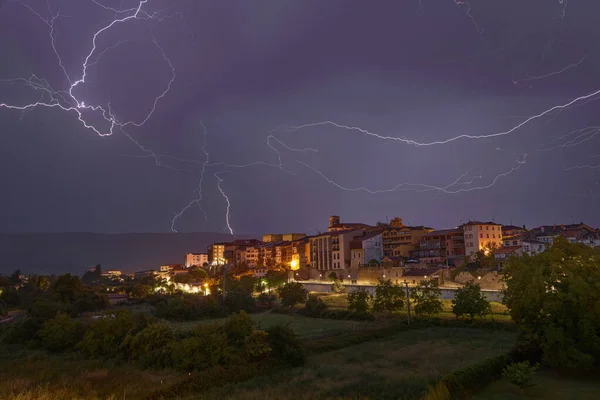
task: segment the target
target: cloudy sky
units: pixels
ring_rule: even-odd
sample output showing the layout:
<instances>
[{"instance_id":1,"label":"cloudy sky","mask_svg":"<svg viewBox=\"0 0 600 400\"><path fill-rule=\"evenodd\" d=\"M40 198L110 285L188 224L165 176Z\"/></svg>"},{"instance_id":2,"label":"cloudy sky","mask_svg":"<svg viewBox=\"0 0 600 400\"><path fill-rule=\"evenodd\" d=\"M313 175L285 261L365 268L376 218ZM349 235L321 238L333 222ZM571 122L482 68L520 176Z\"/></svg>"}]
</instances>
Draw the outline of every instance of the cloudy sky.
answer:
<instances>
[{"instance_id":1,"label":"cloudy sky","mask_svg":"<svg viewBox=\"0 0 600 400\"><path fill-rule=\"evenodd\" d=\"M530 226L583 221L600 226L600 148L598 103L600 52L599 2L595 0L475 0L457 5L454 0L147 0L140 9L137 0L7 0L0 3L0 132L1 232L129 232L208 231L250 233L290 231L313 232L326 227L328 215L340 214L343 221L373 223L400 215L406 223L443 228L474 218ZM19 110L38 101L43 105Z\"/></svg>"}]
</instances>

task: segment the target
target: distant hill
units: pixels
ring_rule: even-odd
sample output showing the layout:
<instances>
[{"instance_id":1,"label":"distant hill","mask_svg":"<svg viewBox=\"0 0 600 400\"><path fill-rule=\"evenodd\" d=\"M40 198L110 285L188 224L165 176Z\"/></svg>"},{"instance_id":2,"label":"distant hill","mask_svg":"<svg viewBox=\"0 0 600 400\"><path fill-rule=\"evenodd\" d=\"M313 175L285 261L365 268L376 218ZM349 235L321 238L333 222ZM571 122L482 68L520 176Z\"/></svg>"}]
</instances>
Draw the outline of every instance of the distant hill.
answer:
<instances>
[{"instance_id":1,"label":"distant hill","mask_svg":"<svg viewBox=\"0 0 600 400\"><path fill-rule=\"evenodd\" d=\"M160 265L172 263L183 263L185 254L189 252L206 252L207 246L218 241L228 241L234 239L231 235L219 233L138 233L116 234L81 233L59 233L55 234L0 234L0 273L6 275L19 268L25 274L59 274L68 272L80 275L84 273L86 268L101 264L104 269L117 269L129 272L138 270L158 268Z\"/></svg>"}]
</instances>

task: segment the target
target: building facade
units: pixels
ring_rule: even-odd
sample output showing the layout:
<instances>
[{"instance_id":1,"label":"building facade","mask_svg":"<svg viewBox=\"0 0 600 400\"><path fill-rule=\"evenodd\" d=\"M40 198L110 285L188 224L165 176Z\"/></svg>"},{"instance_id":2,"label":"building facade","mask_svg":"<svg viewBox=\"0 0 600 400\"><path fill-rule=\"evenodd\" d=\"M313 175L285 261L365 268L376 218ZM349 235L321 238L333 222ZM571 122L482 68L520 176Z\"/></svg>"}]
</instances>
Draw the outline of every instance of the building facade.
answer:
<instances>
[{"instance_id":1,"label":"building facade","mask_svg":"<svg viewBox=\"0 0 600 400\"><path fill-rule=\"evenodd\" d=\"M189 268L189 267L194 266L204 266L204 265L209 263L208 254L209 253L187 253L185 257L185 261L184 265Z\"/></svg>"},{"instance_id":2,"label":"building facade","mask_svg":"<svg viewBox=\"0 0 600 400\"><path fill-rule=\"evenodd\" d=\"M362 236L362 230L354 229L356 230L334 231L318 235L310 238L310 253L311 267L315 270L320 272L321 278L323 271L338 271L343 274L345 269L349 269L351 257L350 242L357 236Z\"/></svg>"},{"instance_id":3,"label":"building facade","mask_svg":"<svg viewBox=\"0 0 600 400\"><path fill-rule=\"evenodd\" d=\"M465 250L466 256L473 256L480 251L489 251L495 248L500 248L502 245L502 225L491 222L486 222L472 221L460 226L462 227L465 243Z\"/></svg>"}]
</instances>

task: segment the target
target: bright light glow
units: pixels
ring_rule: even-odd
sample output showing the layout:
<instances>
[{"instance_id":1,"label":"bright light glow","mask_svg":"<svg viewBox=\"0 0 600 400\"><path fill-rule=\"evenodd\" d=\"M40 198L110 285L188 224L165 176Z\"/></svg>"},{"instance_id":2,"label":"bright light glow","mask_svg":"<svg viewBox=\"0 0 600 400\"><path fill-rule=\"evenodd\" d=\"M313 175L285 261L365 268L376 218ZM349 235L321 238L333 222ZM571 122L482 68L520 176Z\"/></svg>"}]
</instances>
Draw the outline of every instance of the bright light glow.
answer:
<instances>
[{"instance_id":1,"label":"bright light glow","mask_svg":"<svg viewBox=\"0 0 600 400\"><path fill-rule=\"evenodd\" d=\"M298 260L295 259L291 261L290 266L292 270L297 270L299 269L299 265Z\"/></svg>"}]
</instances>

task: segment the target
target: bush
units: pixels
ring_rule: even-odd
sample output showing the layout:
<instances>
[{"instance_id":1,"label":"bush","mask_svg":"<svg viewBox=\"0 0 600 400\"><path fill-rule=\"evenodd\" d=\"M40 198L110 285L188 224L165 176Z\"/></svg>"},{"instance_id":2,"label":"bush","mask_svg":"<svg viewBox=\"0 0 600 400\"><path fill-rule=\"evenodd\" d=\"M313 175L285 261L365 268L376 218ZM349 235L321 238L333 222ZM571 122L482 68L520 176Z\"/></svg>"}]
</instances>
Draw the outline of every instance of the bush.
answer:
<instances>
[{"instance_id":1,"label":"bush","mask_svg":"<svg viewBox=\"0 0 600 400\"><path fill-rule=\"evenodd\" d=\"M272 307L273 303L276 299L276 296L272 294L268 293L261 293L258 297L258 303L261 305L265 306Z\"/></svg>"},{"instance_id":2,"label":"bush","mask_svg":"<svg viewBox=\"0 0 600 400\"><path fill-rule=\"evenodd\" d=\"M228 339L223 329L217 325L202 325L193 330L193 336L171 343L171 357L174 368L185 371L197 370L228 363L229 362L231 351L228 344Z\"/></svg>"},{"instance_id":3,"label":"bush","mask_svg":"<svg viewBox=\"0 0 600 400\"><path fill-rule=\"evenodd\" d=\"M539 363L534 365L532 367L528 361L523 362L515 363L511 364L504 368L502 375L504 379L518 386L522 389L526 387L531 386L531 382L534 376L536 371L539 367Z\"/></svg>"},{"instance_id":4,"label":"bush","mask_svg":"<svg viewBox=\"0 0 600 400\"><path fill-rule=\"evenodd\" d=\"M224 305L228 313L236 313L242 311L251 313L257 310L256 303L254 299L251 294L246 291L240 290L228 290L224 298Z\"/></svg>"},{"instance_id":5,"label":"bush","mask_svg":"<svg viewBox=\"0 0 600 400\"><path fill-rule=\"evenodd\" d=\"M64 313L59 313L54 318L44 322L42 329L39 330L38 337L40 338L42 347L47 350L53 352L57 352L74 349L76 344L82 339L84 332L84 328L82 324Z\"/></svg>"},{"instance_id":6,"label":"bush","mask_svg":"<svg viewBox=\"0 0 600 400\"><path fill-rule=\"evenodd\" d=\"M306 301L308 292L301 283L295 282L285 283L280 289L279 292L281 300L282 305L292 307L297 304L302 303Z\"/></svg>"},{"instance_id":7,"label":"bush","mask_svg":"<svg viewBox=\"0 0 600 400\"><path fill-rule=\"evenodd\" d=\"M195 319L221 317L226 315L226 311L221 305L220 297L216 295L204 296L184 294L166 299L157 303L154 313L157 317L172 320L178 320L182 321ZM230 298L230 306L233 307L234 299Z\"/></svg>"},{"instance_id":8,"label":"bush","mask_svg":"<svg viewBox=\"0 0 600 400\"><path fill-rule=\"evenodd\" d=\"M113 314L106 314L95 320L88 327L82 340L76 347L85 355L90 358L113 358L124 357L120 347L127 335L134 335L146 327L150 323L145 315L140 313L133 313L123 310Z\"/></svg>"},{"instance_id":9,"label":"bush","mask_svg":"<svg viewBox=\"0 0 600 400\"><path fill-rule=\"evenodd\" d=\"M439 381L433 386L429 386L426 394L422 400L450 400L451 398L450 392L447 387L443 381Z\"/></svg>"},{"instance_id":10,"label":"bush","mask_svg":"<svg viewBox=\"0 0 600 400\"><path fill-rule=\"evenodd\" d=\"M357 313L367 313L369 309L369 304L373 296L364 288L357 288L348 294L348 310L353 311Z\"/></svg>"},{"instance_id":11,"label":"bush","mask_svg":"<svg viewBox=\"0 0 600 400\"><path fill-rule=\"evenodd\" d=\"M318 315L327 308L327 306L322 299L312 293L308 298L305 304L305 310L304 310L307 315Z\"/></svg>"},{"instance_id":12,"label":"bush","mask_svg":"<svg viewBox=\"0 0 600 400\"><path fill-rule=\"evenodd\" d=\"M458 399L467 397L469 393L473 392L477 389L482 387L499 377L502 371L510 362L510 358L506 355L501 355L486 360L477 364L471 365L463 369L451 373L442 380L448 389L452 399Z\"/></svg>"},{"instance_id":13,"label":"bush","mask_svg":"<svg viewBox=\"0 0 600 400\"><path fill-rule=\"evenodd\" d=\"M491 314L491 305L481 291L480 285L471 282L467 282L464 287L458 289L452 301L452 312L458 317L468 315L472 320L476 316L483 317L486 315Z\"/></svg>"},{"instance_id":14,"label":"bush","mask_svg":"<svg viewBox=\"0 0 600 400\"><path fill-rule=\"evenodd\" d=\"M233 314L227 319L223 325L223 329L227 336L229 343L239 347L244 344L247 337L251 335L255 328L255 323L247 313L241 311L237 314Z\"/></svg>"},{"instance_id":15,"label":"bush","mask_svg":"<svg viewBox=\"0 0 600 400\"><path fill-rule=\"evenodd\" d=\"M268 343L272 350L271 355L277 362L294 367L303 365L305 363L306 357L304 349L301 343L296 336L292 329L287 326L276 325L267 329L266 331L268 335Z\"/></svg>"},{"instance_id":16,"label":"bush","mask_svg":"<svg viewBox=\"0 0 600 400\"><path fill-rule=\"evenodd\" d=\"M268 339L268 333L262 330L256 330L249 335L245 340L244 347L244 351L247 358L251 361L257 361L266 358L270 354L272 350L269 344Z\"/></svg>"},{"instance_id":17,"label":"bush","mask_svg":"<svg viewBox=\"0 0 600 400\"><path fill-rule=\"evenodd\" d=\"M120 346L125 354L125 358L135 361L144 368L152 367L159 368L163 368L170 365L170 349L169 345L174 339L174 333L172 328L165 322L155 322L148 325L140 331L134 334L128 334L125 338Z\"/></svg>"}]
</instances>

